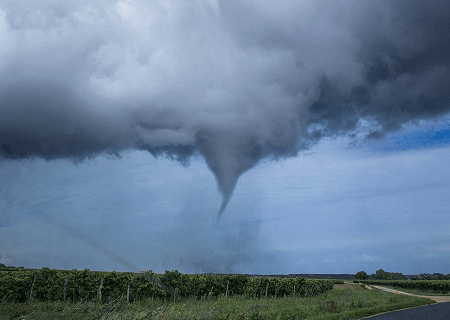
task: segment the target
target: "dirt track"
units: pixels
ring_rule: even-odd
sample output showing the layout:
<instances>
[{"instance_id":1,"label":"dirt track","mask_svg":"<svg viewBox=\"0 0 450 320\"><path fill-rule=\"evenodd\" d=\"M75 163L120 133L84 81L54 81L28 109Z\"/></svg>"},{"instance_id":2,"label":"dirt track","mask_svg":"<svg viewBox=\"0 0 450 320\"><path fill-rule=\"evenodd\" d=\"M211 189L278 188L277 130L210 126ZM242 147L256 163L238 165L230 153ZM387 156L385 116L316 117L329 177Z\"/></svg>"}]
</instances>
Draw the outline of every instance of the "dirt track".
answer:
<instances>
[{"instance_id":1,"label":"dirt track","mask_svg":"<svg viewBox=\"0 0 450 320\"><path fill-rule=\"evenodd\" d=\"M399 294L413 296L419 297L428 298L435 301L439 303L442 302L450 302L450 296L428 296L416 295L409 293L404 292L380 286L374 285L369 285L372 287L397 294Z\"/></svg>"}]
</instances>

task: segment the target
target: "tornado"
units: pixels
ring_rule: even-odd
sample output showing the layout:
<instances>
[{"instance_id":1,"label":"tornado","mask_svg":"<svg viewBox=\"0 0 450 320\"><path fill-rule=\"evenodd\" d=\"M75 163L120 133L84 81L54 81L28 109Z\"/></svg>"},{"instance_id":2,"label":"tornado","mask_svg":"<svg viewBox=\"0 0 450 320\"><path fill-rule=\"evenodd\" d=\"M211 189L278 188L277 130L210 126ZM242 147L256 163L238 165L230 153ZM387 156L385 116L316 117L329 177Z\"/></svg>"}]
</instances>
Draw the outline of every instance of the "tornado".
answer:
<instances>
[{"instance_id":1,"label":"tornado","mask_svg":"<svg viewBox=\"0 0 450 320\"><path fill-rule=\"evenodd\" d=\"M380 139L407 126L440 119L450 113L450 26L448 1L390 0L368 1L352 0L320 1L287 1L282 4L269 0L256 2L202 0L187 4L184 0L164 1L129 0L124 2L100 1L91 2L70 0L60 3L41 0L21 2L7 0L0 3L0 161L41 158L48 160L69 159L76 162L102 155L117 157L128 150L146 150L156 157L166 157L187 165L191 157L203 157L215 177L222 200L218 213L219 220L229 204L240 176L262 161L271 161L295 156L326 137L347 137L354 142L369 139Z\"/></svg>"},{"instance_id":2,"label":"tornado","mask_svg":"<svg viewBox=\"0 0 450 320\"><path fill-rule=\"evenodd\" d=\"M260 154L256 153L257 146L251 137L246 137L241 133L232 132L228 134L204 134L200 140L202 153L205 155L206 162L210 170L213 172L217 182L219 192L222 194L222 202L218 212L218 219L219 221L230 200L238 180L243 173L257 164L260 159Z\"/></svg>"}]
</instances>

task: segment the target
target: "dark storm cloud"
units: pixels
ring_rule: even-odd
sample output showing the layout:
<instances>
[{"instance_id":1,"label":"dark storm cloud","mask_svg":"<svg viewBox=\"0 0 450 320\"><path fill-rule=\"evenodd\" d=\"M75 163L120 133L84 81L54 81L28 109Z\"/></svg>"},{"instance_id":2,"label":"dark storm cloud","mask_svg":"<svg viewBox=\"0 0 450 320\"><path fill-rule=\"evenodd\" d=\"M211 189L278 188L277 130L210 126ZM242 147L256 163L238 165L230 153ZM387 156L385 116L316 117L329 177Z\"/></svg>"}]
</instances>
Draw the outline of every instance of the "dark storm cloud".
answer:
<instances>
[{"instance_id":1,"label":"dark storm cloud","mask_svg":"<svg viewBox=\"0 0 450 320\"><path fill-rule=\"evenodd\" d=\"M361 119L373 122L373 127L367 137L372 138L382 137L387 133L399 130L405 123L426 119L432 119L448 113L450 105L450 87L449 66L450 38L449 34L450 24L447 18L450 13L450 5L444 1L379 1L370 3L362 1L356 2L351 13L356 13L346 22L352 35L359 42L359 49L355 50L355 59L363 64L361 71L363 78L346 90L341 90L335 82L329 80L325 74L321 81L319 98L310 107L311 122L325 123L325 134L345 134L356 130Z\"/></svg>"},{"instance_id":2,"label":"dark storm cloud","mask_svg":"<svg viewBox=\"0 0 450 320\"><path fill-rule=\"evenodd\" d=\"M363 138L379 138L412 122L433 119L448 113L450 106L450 75L448 54L450 50L450 6L447 1L236 1L93 1L42 1L4 1L0 7L0 156L9 159L41 157L46 159L67 158L78 160L104 153L117 154L126 149L139 149L185 162L194 154L202 154L216 178L224 199L219 214L226 207L239 176L262 160L292 156L324 136L341 135Z\"/></svg>"}]
</instances>

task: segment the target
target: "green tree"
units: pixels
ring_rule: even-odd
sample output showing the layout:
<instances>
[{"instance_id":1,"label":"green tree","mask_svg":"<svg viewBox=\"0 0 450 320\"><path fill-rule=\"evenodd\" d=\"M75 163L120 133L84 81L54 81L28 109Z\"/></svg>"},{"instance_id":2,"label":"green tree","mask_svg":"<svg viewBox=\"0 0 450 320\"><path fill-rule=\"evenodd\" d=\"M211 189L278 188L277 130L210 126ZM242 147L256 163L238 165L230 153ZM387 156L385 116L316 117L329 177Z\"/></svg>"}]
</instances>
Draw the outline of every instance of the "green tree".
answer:
<instances>
[{"instance_id":1,"label":"green tree","mask_svg":"<svg viewBox=\"0 0 450 320\"><path fill-rule=\"evenodd\" d=\"M356 273L355 276L356 279L364 280L369 278L369 277L365 271L360 271Z\"/></svg>"},{"instance_id":2,"label":"green tree","mask_svg":"<svg viewBox=\"0 0 450 320\"><path fill-rule=\"evenodd\" d=\"M378 280L385 280L387 279L387 275L385 271L382 269L380 269L376 271L375 278Z\"/></svg>"}]
</instances>

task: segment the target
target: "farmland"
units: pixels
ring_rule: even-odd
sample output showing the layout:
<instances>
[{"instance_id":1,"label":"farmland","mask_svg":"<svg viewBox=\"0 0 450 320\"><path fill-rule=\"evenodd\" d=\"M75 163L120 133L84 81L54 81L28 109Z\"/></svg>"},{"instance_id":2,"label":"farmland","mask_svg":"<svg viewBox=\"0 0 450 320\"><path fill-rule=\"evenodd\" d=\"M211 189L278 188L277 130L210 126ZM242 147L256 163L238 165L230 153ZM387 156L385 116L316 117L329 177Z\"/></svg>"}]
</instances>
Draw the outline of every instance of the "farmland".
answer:
<instances>
[{"instance_id":1,"label":"farmland","mask_svg":"<svg viewBox=\"0 0 450 320\"><path fill-rule=\"evenodd\" d=\"M371 284L390 287L406 290L409 292L424 294L424 293L431 294L437 294L441 295L446 294L450 294L450 280L359 280L354 282L360 282L366 284Z\"/></svg>"},{"instance_id":2,"label":"farmland","mask_svg":"<svg viewBox=\"0 0 450 320\"><path fill-rule=\"evenodd\" d=\"M429 299L393 295L377 290L365 290L358 284L338 285L333 289L333 281L307 279L300 277L250 277L246 275L194 275L182 274L177 271L167 271L163 274L156 274L150 271L138 273L122 272L103 272L84 270L61 271L44 268L39 270L17 270L0 272L0 318L5 319L92 319L297 319L353 319L385 311L432 303Z\"/></svg>"},{"instance_id":3,"label":"farmland","mask_svg":"<svg viewBox=\"0 0 450 320\"><path fill-rule=\"evenodd\" d=\"M228 297L232 296L265 297L310 297L324 292L333 288L333 283L326 280L315 280L298 277L275 278L263 277L250 277L246 275L227 275L183 274L177 271L167 271L163 274L156 274L150 271L137 273L127 272L104 272L85 270L78 270L66 271L45 268L38 270L28 270L4 271L0 272L0 301L17 302L46 301L81 302L95 299L101 302L109 301L126 297L127 302L133 302L149 298L181 300L192 297L202 299L208 296L216 297L222 295Z\"/></svg>"}]
</instances>

